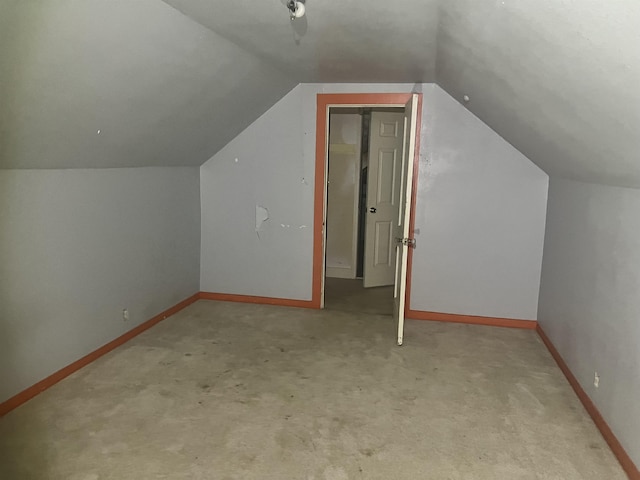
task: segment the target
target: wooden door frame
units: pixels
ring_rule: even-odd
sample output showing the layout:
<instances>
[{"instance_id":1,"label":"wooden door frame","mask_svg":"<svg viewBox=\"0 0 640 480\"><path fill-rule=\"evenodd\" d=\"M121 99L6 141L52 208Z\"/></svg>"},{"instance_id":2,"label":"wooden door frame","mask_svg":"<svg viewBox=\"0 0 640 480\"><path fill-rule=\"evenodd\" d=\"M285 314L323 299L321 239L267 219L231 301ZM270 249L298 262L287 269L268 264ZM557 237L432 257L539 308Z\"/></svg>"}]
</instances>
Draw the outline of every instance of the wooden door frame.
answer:
<instances>
[{"instance_id":1,"label":"wooden door frame","mask_svg":"<svg viewBox=\"0 0 640 480\"><path fill-rule=\"evenodd\" d=\"M327 193L326 180L328 161L328 131L329 107L405 107L415 93L410 93L354 94L317 94L316 131L316 146L314 196L313 256L312 298L311 302L314 308L323 308L323 295L322 290L324 276L325 252L323 223L325 222ZM417 93L418 97L416 129L416 139L413 170L410 223L410 236L414 237L415 215L415 208L418 182L420 141L422 105L422 93ZM412 272L413 249L409 249L407 272L407 284L405 300L405 315L410 309L411 278Z\"/></svg>"}]
</instances>

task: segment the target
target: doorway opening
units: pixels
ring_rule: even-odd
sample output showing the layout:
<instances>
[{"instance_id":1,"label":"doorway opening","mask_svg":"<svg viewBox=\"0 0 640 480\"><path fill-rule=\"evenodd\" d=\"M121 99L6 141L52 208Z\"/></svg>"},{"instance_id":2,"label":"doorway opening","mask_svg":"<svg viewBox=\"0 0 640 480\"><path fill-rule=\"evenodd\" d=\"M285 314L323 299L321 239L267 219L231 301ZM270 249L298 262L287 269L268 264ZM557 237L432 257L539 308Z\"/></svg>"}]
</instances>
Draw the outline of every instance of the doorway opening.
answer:
<instances>
[{"instance_id":1,"label":"doorway opening","mask_svg":"<svg viewBox=\"0 0 640 480\"><path fill-rule=\"evenodd\" d=\"M393 226L399 214L400 178L398 174L404 141L404 107L368 107L330 107L329 112L328 153L327 157L325 279L325 308L385 315L393 314L396 255Z\"/></svg>"},{"instance_id":2,"label":"doorway opening","mask_svg":"<svg viewBox=\"0 0 640 480\"><path fill-rule=\"evenodd\" d=\"M388 278L389 272L394 276L393 287L393 317L397 325L397 343L401 346L403 339L404 317L410 290L411 263L415 241L413 237L414 225L414 208L418 166L422 95L417 93L391 94L317 94L315 184L312 304L324 309L326 278L326 234L328 181L330 109L348 107L357 110L371 108L371 120L373 124L375 110L390 107L401 108L403 117L403 122L383 121L369 128L371 140L375 131L382 140L397 136L402 124L404 133L401 148L381 143L374 152L372 143L368 142L367 192L364 251L362 274L364 288L371 288L377 285L385 285L384 280L380 283L380 278ZM358 148L358 144L349 145L343 138L332 147L333 153L346 154ZM357 224L360 210L354 207L359 200L359 194L350 196L352 209L351 224ZM357 244L352 241L352 258L357 259L347 268L358 273ZM397 204L395 220L392 213L387 219L389 203ZM375 195L371 195L370 190L374 184L378 189ZM366 241L368 233L373 235L374 241ZM390 257L395 249L395 266ZM373 263L368 272L367 265L372 257ZM355 184L361 186L360 182L355 182L356 175L352 175ZM378 173L372 172L377 167Z\"/></svg>"}]
</instances>

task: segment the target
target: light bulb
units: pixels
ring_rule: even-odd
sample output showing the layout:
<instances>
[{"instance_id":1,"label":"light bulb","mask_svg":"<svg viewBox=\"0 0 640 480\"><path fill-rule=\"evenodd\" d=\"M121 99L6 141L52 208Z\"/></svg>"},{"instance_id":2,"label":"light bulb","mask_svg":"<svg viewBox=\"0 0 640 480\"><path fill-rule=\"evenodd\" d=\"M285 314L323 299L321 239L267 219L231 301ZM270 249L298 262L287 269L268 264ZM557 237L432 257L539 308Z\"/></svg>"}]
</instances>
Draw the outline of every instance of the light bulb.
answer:
<instances>
[{"instance_id":1,"label":"light bulb","mask_svg":"<svg viewBox=\"0 0 640 480\"><path fill-rule=\"evenodd\" d=\"M301 18L305 13L305 6L302 2L298 1L296 1L295 6L295 10L292 15L293 17L297 18Z\"/></svg>"}]
</instances>

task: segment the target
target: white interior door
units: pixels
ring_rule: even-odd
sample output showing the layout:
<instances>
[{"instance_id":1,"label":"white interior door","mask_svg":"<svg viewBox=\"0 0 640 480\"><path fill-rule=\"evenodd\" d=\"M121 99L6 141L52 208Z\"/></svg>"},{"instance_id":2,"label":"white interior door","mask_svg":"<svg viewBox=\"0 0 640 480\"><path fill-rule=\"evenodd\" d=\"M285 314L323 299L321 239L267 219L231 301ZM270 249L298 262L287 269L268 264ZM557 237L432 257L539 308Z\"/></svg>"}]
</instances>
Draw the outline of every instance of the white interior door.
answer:
<instances>
[{"instance_id":1,"label":"white interior door","mask_svg":"<svg viewBox=\"0 0 640 480\"><path fill-rule=\"evenodd\" d=\"M405 107L404 120L404 142L402 154L401 181L401 200L397 218L395 243L396 247L396 264L394 297L395 301L394 310L394 317L397 323L397 344L402 346L404 331L404 318L407 276L408 252L410 246L415 246L415 240L409 237L410 218L416 136L418 95L414 94Z\"/></svg>"},{"instance_id":2,"label":"white interior door","mask_svg":"<svg viewBox=\"0 0 640 480\"><path fill-rule=\"evenodd\" d=\"M373 111L371 117L367 194L367 212L366 216L363 282L364 287L374 287L394 284L396 272L396 227L401 203L402 155L404 136L404 116L402 112L377 112Z\"/></svg>"}]
</instances>

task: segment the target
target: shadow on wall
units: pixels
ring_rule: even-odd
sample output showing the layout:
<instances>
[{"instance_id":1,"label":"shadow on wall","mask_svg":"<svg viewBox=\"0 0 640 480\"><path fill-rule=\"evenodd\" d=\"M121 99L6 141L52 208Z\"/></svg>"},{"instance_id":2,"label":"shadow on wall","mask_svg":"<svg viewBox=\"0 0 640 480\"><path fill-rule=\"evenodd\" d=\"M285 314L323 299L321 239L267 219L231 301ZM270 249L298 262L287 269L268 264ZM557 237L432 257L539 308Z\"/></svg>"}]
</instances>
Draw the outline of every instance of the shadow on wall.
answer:
<instances>
[{"instance_id":1,"label":"shadow on wall","mask_svg":"<svg viewBox=\"0 0 640 480\"><path fill-rule=\"evenodd\" d=\"M20 114L19 110L20 102L27 84L25 80L38 54L37 34L46 16L48 8L40 2L28 2L10 1L0 3L0 93L0 169L4 168L8 159L15 154L16 145L12 133L19 128ZM8 480L18 479L23 480L50 478L49 474L53 449L48 440L47 430L54 420L44 411L37 411L31 404L27 404L0 418L0 478ZM9 261L16 253L10 250L5 233L11 229L6 192L14 187L0 176L0 366L9 371L14 370L19 362L15 352L16 338L9 322L10 318L23 318L21 311L6 312L7 302L1 301L8 291L8 286L12 279L6 270ZM8 399L0 397L0 402Z\"/></svg>"}]
</instances>

